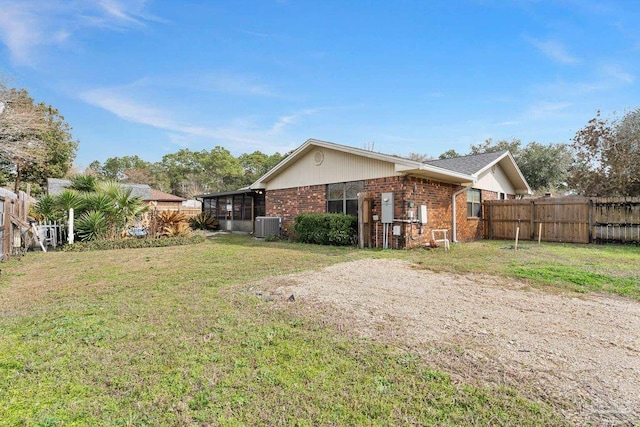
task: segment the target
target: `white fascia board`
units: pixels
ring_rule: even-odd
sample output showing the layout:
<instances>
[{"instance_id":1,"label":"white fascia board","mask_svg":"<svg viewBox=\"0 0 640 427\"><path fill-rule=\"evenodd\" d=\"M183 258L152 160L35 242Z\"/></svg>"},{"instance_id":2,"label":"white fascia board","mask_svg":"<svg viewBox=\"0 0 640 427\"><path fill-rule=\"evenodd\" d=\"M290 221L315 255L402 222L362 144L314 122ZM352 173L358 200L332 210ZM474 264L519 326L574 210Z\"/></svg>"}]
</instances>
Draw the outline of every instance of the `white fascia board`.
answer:
<instances>
[{"instance_id":1,"label":"white fascia board","mask_svg":"<svg viewBox=\"0 0 640 427\"><path fill-rule=\"evenodd\" d=\"M479 176L486 171L503 160L506 156L510 156L511 160L515 165L515 161L511 155L510 152L506 151L506 152L502 154L502 155L485 166L474 174L474 176Z\"/></svg>"},{"instance_id":2,"label":"white fascia board","mask_svg":"<svg viewBox=\"0 0 640 427\"><path fill-rule=\"evenodd\" d=\"M441 168L418 162L415 162L415 164L397 163L395 165L396 172L403 173L426 173L426 175L432 175L437 179L442 179L438 177L444 177L451 178L447 181L466 182L474 182L477 180L474 176L452 171L447 169Z\"/></svg>"},{"instance_id":3,"label":"white fascia board","mask_svg":"<svg viewBox=\"0 0 640 427\"><path fill-rule=\"evenodd\" d=\"M531 194L533 193L517 164L511 153L508 151L487 165L479 171L474 174L474 177L479 177L483 173L492 167L501 162L508 157L510 166L514 170L510 171L505 168L503 168L508 177L512 180L513 184L513 178L518 178L521 182L514 185L514 187L516 190L517 194ZM527 189L517 188L517 184L523 184ZM517 175L514 177L513 175Z\"/></svg>"}]
</instances>

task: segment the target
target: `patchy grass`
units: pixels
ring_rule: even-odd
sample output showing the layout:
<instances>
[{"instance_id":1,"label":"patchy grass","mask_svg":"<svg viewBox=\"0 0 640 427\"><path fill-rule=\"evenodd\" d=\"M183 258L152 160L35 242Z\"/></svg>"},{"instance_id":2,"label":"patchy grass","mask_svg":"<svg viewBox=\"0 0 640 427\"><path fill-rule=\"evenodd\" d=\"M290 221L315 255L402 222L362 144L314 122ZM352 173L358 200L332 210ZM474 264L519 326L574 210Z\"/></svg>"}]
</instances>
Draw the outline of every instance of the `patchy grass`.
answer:
<instances>
[{"instance_id":1,"label":"patchy grass","mask_svg":"<svg viewBox=\"0 0 640 427\"><path fill-rule=\"evenodd\" d=\"M517 251L513 251L513 242L505 241L480 241L453 245L450 251L439 250L429 251L420 250L408 251L377 251L375 256L401 258L409 260L426 269L456 273L478 273L525 279L533 286L550 287L579 292L601 291L624 296L640 300L640 247L632 245L588 245L570 244L521 242Z\"/></svg>"},{"instance_id":2,"label":"patchy grass","mask_svg":"<svg viewBox=\"0 0 640 427\"><path fill-rule=\"evenodd\" d=\"M510 389L478 387L452 380L448 375L423 364L419 357L402 349L348 338L312 320L296 317L286 311L269 309L269 304L241 290L258 277L320 268L330 264L371 256L409 257L440 269L456 269L455 263L474 269L481 265L480 258L468 261L463 244L448 253L371 251L283 243L256 242L243 236L228 236L192 246L114 250L78 253L31 253L20 261L5 262L0 282L0 419L3 425L56 426L110 425L119 426L208 425L558 425L563 423L544 403L526 400ZM491 243L486 251L504 252Z\"/></svg>"}]
</instances>

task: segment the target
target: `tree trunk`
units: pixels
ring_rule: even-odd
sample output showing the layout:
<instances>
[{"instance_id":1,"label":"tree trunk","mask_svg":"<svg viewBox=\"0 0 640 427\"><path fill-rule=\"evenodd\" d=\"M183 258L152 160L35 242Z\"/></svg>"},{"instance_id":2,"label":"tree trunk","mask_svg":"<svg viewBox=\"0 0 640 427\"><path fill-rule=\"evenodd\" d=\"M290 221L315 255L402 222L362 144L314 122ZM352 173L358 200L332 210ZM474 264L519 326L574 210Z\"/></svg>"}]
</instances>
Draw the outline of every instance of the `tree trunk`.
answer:
<instances>
[{"instance_id":1,"label":"tree trunk","mask_svg":"<svg viewBox=\"0 0 640 427\"><path fill-rule=\"evenodd\" d=\"M22 169L20 162L16 163L16 178L14 188L14 193L18 194L18 190L21 179Z\"/></svg>"}]
</instances>

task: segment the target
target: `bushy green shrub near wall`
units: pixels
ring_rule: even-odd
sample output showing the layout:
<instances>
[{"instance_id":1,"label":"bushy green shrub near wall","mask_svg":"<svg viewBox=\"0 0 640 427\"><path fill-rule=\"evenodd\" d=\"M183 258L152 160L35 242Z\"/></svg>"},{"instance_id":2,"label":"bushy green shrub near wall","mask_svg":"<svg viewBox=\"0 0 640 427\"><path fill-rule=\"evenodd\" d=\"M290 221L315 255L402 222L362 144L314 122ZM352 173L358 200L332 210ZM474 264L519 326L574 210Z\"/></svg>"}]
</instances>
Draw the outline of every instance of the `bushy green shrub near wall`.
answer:
<instances>
[{"instance_id":1,"label":"bushy green shrub near wall","mask_svg":"<svg viewBox=\"0 0 640 427\"><path fill-rule=\"evenodd\" d=\"M201 235L195 235L190 237L177 237L150 239L137 239L133 238L113 240L98 240L83 242L78 242L71 244L65 245L62 250L66 252L79 252L97 250L124 249L127 248L139 248L160 247L184 245L195 244L201 243L205 241L205 237Z\"/></svg>"},{"instance_id":2,"label":"bushy green shrub near wall","mask_svg":"<svg viewBox=\"0 0 640 427\"><path fill-rule=\"evenodd\" d=\"M294 228L297 241L305 243L340 246L350 245L354 242L357 235L357 218L351 215L337 214L306 213L296 216L294 224Z\"/></svg>"}]
</instances>

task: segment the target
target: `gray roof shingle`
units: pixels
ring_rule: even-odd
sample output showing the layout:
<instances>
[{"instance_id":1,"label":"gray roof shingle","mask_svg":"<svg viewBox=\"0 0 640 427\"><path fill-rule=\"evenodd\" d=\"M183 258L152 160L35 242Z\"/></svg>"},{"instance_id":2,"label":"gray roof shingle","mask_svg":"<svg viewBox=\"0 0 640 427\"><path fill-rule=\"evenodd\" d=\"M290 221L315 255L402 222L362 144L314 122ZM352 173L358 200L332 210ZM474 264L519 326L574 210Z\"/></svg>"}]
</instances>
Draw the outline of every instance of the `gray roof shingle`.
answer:
<instances>
[{"instance_id":1,"label":"gray roof shingle","mask_svg":"<svg viewBox=\"0 0 640 427\"><path fill-rule=\"evenodd\" d=\"M130 184L120 183L123 187L132 189L131 196L134 197L139 197L145 200L153 200L150 186L146 184ZM67 179L47 178L47 193L51 195L58 194L71 185L72 181Z\"/></svg>"},{"instance_id":2,"label":"gray roof shingle","mask_svg":"<svg viewBox=\"0 0 640 427\"><path fill-rule=\"evenodd\" d=\"M487 153L482 154L470 155L447 159L441 159L425 161L424 163L456 172L472 175L478 172L497 159L504 155L507 151L501 151L497 152Z\"/></svg>"}]
</instances>

